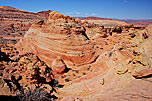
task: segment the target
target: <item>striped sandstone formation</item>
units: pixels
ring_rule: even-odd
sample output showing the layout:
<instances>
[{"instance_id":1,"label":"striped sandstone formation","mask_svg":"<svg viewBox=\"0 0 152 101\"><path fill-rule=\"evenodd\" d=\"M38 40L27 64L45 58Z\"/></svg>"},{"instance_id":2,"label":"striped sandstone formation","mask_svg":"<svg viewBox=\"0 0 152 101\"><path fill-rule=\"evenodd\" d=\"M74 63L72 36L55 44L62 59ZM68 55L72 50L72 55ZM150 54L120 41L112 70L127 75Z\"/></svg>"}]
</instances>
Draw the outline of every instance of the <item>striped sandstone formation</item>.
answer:
<instances>
[{"instance_id":1,"label":"striped sandstone formation","mask_svg":"<svg viewBox=\"0 0 152 101\"><path fill-rule=\"evenodd\" d=\"M75 66L79 66L93 62L97 56L96 52L95 51L94 46L90 41L85 32L85 28L77 23L74 18L67 16L65 16L55 11L54 11L52 12L51 12L49 17L47 21L41 20L35 22L31 27L24 37L17 45L17 47L19 47L20 52L24 54L24 53L31 52L37 55L41 59L47 63L50 67L54 66L53 63L54 59L55 60L59 55L60 57L67 67ZM64 71L59 71L62 72Z\"/></svg>"},{"instance_id":2,"label":"striped sandstone formation","mask_svg":"<svg viewBox=\"0 0 152 101\"><path fill-rule=\"evenodd\" d=\"M31 26L29 30L16 46L20 54L30 53L34 53L52 69L55 74L54 78L58 80L64 86L56 91L58 99L63 101L74 100L95 100L99 101L104 100L114 100L114 101L126 99L127 100L152 100L152 91L151 93L152 85L151 73L152 55L151 50L152 41L151 30L151 26L147 27L146 29L142 27L126 26L115 26L111 28L104 28L104 26L99 26L95 24L86 23L82 24L77 18L77 22L73 17L65 16L55 11L50 13L48 20L38 20Z\"/></svg>"}]
</instances>

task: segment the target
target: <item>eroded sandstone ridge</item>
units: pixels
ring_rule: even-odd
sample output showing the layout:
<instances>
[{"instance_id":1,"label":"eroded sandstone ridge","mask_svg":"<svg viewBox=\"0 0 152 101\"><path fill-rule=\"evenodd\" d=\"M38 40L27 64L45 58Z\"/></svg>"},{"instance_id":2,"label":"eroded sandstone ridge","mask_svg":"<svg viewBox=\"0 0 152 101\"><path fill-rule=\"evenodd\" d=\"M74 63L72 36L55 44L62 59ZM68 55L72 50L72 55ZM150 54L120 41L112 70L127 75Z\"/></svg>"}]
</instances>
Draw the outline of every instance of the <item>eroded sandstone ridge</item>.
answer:
<instances>
[{"instance_id":1,"label":"eroded sandstone ridge","mask_svg":"<svg viewBox=\"0 0 152 101\"><path fill-rule=\"evenodd\" d=\"M27 32L25 36L17 45L22 53L31 52L38 55L41 59L47 63L50 67L57 72L61 73L64 72L64 68L69 67L67 68L74 66L79 66L93 62L97 57L96 50L91 42L87 36L85 32L85 28L76 22L74 18L67 16L65 16L55 11L50 13L49 19L46 21L43 20L39 21L32 25L28 32ZM62 68L62 71L58 70L58 68ZM58 57L60 57L60 60L57 60Z\"/></svg>"},{"instance_id":2,"label":"eroded sandstone ridge","mask_svg":"<svg viewBox=\"0 0 152 101\"><path fill-rule=\"evenodd\" d=\"M35 13L30 12L18 9L12 7L4 6L0 6L0 44L15 44L19 41L21 37L23 37L26 32L27 30L28 32L28 30L32 24L34 20L39 19L47 19L49 14L50 11L51 13L51 10Z\"/></svg>"},{"instance_id":3,"label":"eroded sandstone ridge","mask_svg":"<svg viewBox=\"0 0 152 101\"><path fill-rule=\"evenodd\" d=\"M64 16L58 12L54 11L49 14L48 20L37 20L30 28L24 36L16 45L16 47L19 52L11 52L11 54L16 54L15 57L11 55L11 57L5 60L9 62L2 61L1 64L3 68L1 68L2 80L0 81L5 83L5 80L9 80L13 87L12 88L14 92L16 86L13 80L15 79L16 82L20 81L19 84L24 88L39 84L39 88L45 88L45 91L50 92L52 97L53 93L58 100L67 101L77 100L80 101L96 100L98 101L105 100L109 101L128 100L134 100L132 101L141 100L152 100L152 51L152 26L144 27L137 26L125 24L126 25L119 25L110 27L106 27L102 25L85 21L82 22L79 18L75 19L66 15ZM6 64L11 66L16 65L16 68L5 67ZM23 79L15 74L22 74ZM3 89L8 89L9 87L4 85ZM60 87L58 88L54 90L54 87ZM55 84L53 81L59 82Z\"/></svg>"},{"instance_id":4,"label":"eroded sandstone ridge","mask_svg":"<svg viewBox=\"0 0 152 101\"><path fill-rule=\"evenodd\" d=\"M122 99L133 100L140 99L144 100L145 99L150 100L152 92L151 91L152 87L151 80L147 79L147 76L151 75L151 63L152 65L151 53L152 49L150 48L152 45L151 32L151 28L147 27L147 28L130 25L119 26L115 26L111 28L106 28L102 26L95 24L91 24L87 22L83 22L73 19L72 17L66 16L54 11L50 13L49 19L46 21L41 20L36 22L31 27L24 37L17 45L18 48L22 54L29 52L36 54L39 58L47 63L52 70L56 73L56 78L65 86L58 90L59 99L65 100L74 99L90 100L113 99L113 100ZM136 78L145 78L143 79L134 79ZM126 92L125 89L129 89Z\"/></svg>"}]
</instances>

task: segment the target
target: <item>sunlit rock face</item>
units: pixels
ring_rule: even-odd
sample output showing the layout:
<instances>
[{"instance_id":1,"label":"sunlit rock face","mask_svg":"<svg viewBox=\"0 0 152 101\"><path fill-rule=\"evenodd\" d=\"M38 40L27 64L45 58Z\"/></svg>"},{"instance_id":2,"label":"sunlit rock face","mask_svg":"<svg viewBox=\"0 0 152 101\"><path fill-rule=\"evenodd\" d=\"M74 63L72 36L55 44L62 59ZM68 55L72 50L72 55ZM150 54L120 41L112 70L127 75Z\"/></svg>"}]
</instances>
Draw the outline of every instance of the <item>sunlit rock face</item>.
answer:
<instances>
[{"instance_id":1,"label":"sunlit rock face","mask_svg":"<svg viewBox=\"0 0 152 101\"><path fill-rule=\"evenodd\" d=\"M152 27L150 26L149 25L146 29L130 30L134 28L133 27L127 32L123 32L118 34L114 33L113 34L112 36L109 36L105 38L99 38L91 41L98 47L96 51L96 52L100 53L99 58L94 63L90 64L91 70L87 71L88 70L82 72L87 74L85 76L81 75L82 76L78 79L71 79L73 80L67 83L63 83L67 86L59 90L59 91L61 98L63 97L62 101L79 99L80 100L92 100L103 101L101 100L109 101L114 100L112 101L123 100L136 100L134 101L143 100L152 100L151 96L152 96L151 85L152 79L151 74L152 76L152 47L151 49L152 43L151 29ZM99 50L102 46L102 51L97 50Z\"/></svg>"},{"instance_id":2,"label":"sunlit rock face","mask_svg":"<svg viewBox=\"0 0 152 101\"><path fill-rule=\"evenodd\" d=\"M48 20L39 20L34 23L19 43L16 44L17 50L18 48L20 54L30 53L34 53L52 69L56 73L55 78L57 78L59 82L64 85L64 86L56 91L59 99L67 101L68 100L117 100L121 99L134 100L138 99L143 100L151 99L152 94L150 90L152 86L152 79L148 77L152 74L151 70L152 66L151 51L152 40L151 33L151 26L146 28L133 26L115 26L111 28L104 28L104 26L100 26L93 24L86 24L88 23L81 24L81 21L68 16L65 16L55 11L50 13ZM68 72L68 67L70 69Z\"/></svg>"},{"instance_id":3,"label":"sunlit rock face","mask_svg":"<svg viewBox=\"0 0 152 101\"><path fill-rule=\"evenodd\" d=\"M41 20L35 22L31 27L24 37L17 45L17 46L21 53L31 52L37 55L51 67L52 67L52 62L58 57L56 56L60 56L60 57L66 66L71 66L82 65L87 64L93 62L97 55L95 51L94 46L90 41L85 32L85 28L78 24L77 23L74 18L67 16L65 16L55 11L54 11L52 12L51 12L49 17L47 21Z\"/></svg>"}]
</instances>

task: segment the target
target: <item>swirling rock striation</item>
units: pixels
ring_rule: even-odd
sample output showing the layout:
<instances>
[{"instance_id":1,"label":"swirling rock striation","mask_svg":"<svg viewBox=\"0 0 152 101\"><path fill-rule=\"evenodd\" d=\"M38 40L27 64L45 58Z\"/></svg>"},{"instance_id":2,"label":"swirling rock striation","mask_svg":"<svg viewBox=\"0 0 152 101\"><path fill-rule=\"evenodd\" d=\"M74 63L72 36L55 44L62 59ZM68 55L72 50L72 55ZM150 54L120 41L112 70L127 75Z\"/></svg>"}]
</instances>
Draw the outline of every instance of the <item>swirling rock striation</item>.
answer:
<instances>
[{"instance_id":1,"label":"swirling rock striation","mask_svg":"<svg viewBox=\"0 0 152 101\"><path fill-rule=\"evenodd\" d=\"M51 12L49 17L47 21L41 20L37 21L33 24L29 30L25 35L23 39L17 44L17 46L21 53L25 54L23 53L31 52L37 55L41 59L47 63L50 67L54 67L53 63L55 59L59 56L67 67L76 66L78 66L86 64L93 62L98 55L97 55L95 51L94 46L91 42L87 36L85 32L85 28L79 24L75 20L73 17L65 16L55 11L54 11L52 12Z\"/></svg>"}]
</instances>

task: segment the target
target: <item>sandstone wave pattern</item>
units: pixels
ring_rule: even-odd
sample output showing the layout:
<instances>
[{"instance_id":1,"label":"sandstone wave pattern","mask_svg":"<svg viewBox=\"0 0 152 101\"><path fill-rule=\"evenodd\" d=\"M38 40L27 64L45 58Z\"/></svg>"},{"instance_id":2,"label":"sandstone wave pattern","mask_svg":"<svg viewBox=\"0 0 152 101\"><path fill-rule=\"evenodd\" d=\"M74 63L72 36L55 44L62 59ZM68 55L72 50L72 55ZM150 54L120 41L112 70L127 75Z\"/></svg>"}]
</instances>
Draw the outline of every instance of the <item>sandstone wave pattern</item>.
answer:
<instances>
[{"instance_id":1,"label":"sandstone wave pattern","mask_svg":"<svg viewBox=\"0 0 152 101\"><path fill-rule=\"evenodd\" d=\"M149 101L152 100L152 77L151 79L152 71L152 47L152 39L151 26L146 27L138 27L124 23L120 26L121 25L114 26L110 28L105 27L99 24L91 24L88 22L82 22L79 20L69 16L65 15L65 16L55 11L54 11L49 14L48 20L37 20L30 28L24 36L16 45L16 46L19 51L20 55L28 53L32 53L35 54L51 68L55 74L54 78L58 80L64 86L56 91L56 96L57 94L59 100L66 101L77 100L84 101L93 100L97 101L106 100L110 101L127 100L139 101L140 100L145 100Z\"/></svg>"}]
</instances>

